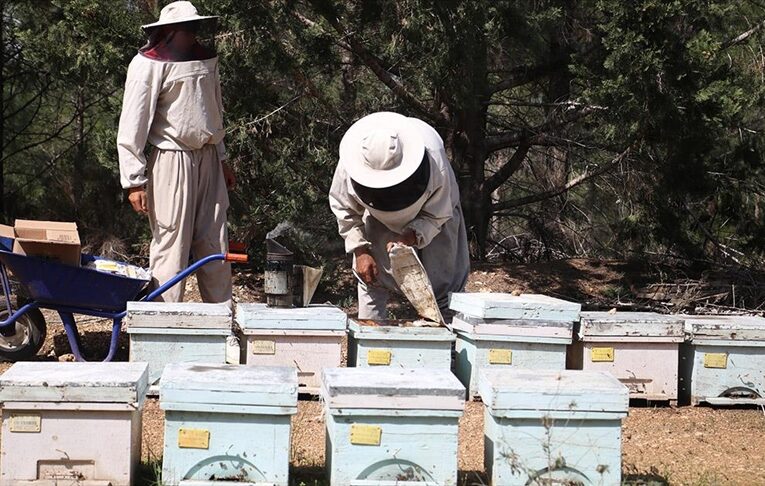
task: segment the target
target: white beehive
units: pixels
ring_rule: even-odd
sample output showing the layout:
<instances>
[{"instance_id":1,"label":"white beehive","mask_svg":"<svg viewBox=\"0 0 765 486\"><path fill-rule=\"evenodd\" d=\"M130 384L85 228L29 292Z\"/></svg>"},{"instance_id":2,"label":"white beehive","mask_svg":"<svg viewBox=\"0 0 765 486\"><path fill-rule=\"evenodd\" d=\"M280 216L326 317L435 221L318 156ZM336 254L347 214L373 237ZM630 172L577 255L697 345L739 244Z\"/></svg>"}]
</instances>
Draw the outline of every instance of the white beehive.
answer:
<instances>
[{"instance_id":1,"label":"white beehive","mask_svg":"<svg viewBox=\"0 0 765 486\"><path fill-rule=\"evenodd\" d=\"M408 321L362 321L351 319L349 323L348 358L348 366L362 367L371 366L386 366L402 368L418 368L422 367L451 369L452 347L455 340L454 334L447 327L424 327L414 326Z\"/></svg>"},{"instance_id":2,"label":"white beehive","mask_svg":"<svg viewBox=\"0 0 765 486\"><path fill-rule=\"evenodd\" d=\"M235 321L246 338L246 357L244 362L249 365L282 366L292 366L297 368L300 393L318 393L322 368L342 366L342 341L346 333L347 315L340 309L330 305L312 305L301 308L281 308L269 307L265 304L238 304Z\"/></svg>"},{"instance_id":3,"label":"white beehive","mask_svg":"<svg viewBox=\"0 0 765 486\"><path fill-rule=\"evenodd\" d=\"M162 375L160 406L165 412L164 452L162 470L162 485L205 484L220 481L233 484L287 486L290 455L290 417L297 412L297 374L294 367L271 367L193 363L169 364Z\"/></svg>"},{"instance_id":4,"label":"white beehive","mask_svg":"<svg viewBox=\"0 0 765 486\"><path fill-rule=\"evenodd\" d=\"M426 485L455 486L457 481L458 423L464 407L464 388L447 369L338 368L324 370L321 395L324 400L327 432L326 465L331 486L371 485Z\"/></svg>"},{"instance_id":5,"label":"white beehive","mask_svg":"<svg viewBox=\"0 0 765 486\"><path fill-rule=\"evenodd\" d=\"M566 347L572 343L573 323L579 319L581 305L546 296L533 294L516 295L493 293L456 293L451 296L450 307L459 312L453 319L451 326L457 335L455 346L456 355L455 372L467 389L469 398L478 397L478 374L480 369L512 369L517 368L540 369L566 369Z\"/></svg>"},{"instance_id":6,"label":"white beehive","mask_svg":"<svg viewBox=\"0 0 765 486\"><path fill-rule=\"evenodd\" d=\"M685 316L685 328L689 341L683 347L681 362L682 385L685 399L695 405L701 402L705 402L715 405L752 404L765 405L765 318L750 316L724 316Z\"/></svg>"},{"instance_id":7,"label":"white beehive","mask_svg":"<svg viewBox=\"0 0 765 486\"><path fill-rule=\"evenodd\" d=\"M67 484L83 484L129 486L133 484L141 452L141 411L147 385L147 365L143 363L88 363L24 362L15 364L0 377L0 402L2 406L2 436L0 448L0 486Z\"/></svg>"},{"instance_id":8,"label":"white beehive","mask_svg":"<svg viewBox=\"0 0 765 486\"><path fill-rule=\"evenodd\" d=\"M606 371L611 373L630 389L630 398L634 398L675 403L678 397L678 380L679 348L684 339L683 321L681 317L645 312L582 312L576 340L568 352L568 368L575 369Z\"/></svg>"},{"instance_id":9,"label":"white beehive","mask_svg":"<svg viewBox=\"0 0 765 486\"><path fill-rule=\"evenodd\" d=\"M149 380L152 395L156 393L162 371L168 363L186 362L226 363L227 341L232 335L232 312L227 304L195 303L133 302L127 302L126 330L130 338L129 360L149 363Z\"/></svg>"},{"instance_id":10,"label":"white beehive","mask_svg":"<svg viewBox=\"0 0 765 486\"><path fill-rule=\"evenodd\" d=\"M481 370L479 381L480 395L484 403L485 465L492 486L508 486L534 484L594 484L608 486L621 485L621 421L628 413L628 389L607 372L568 370Z\"/></svg>"}]
</instances>

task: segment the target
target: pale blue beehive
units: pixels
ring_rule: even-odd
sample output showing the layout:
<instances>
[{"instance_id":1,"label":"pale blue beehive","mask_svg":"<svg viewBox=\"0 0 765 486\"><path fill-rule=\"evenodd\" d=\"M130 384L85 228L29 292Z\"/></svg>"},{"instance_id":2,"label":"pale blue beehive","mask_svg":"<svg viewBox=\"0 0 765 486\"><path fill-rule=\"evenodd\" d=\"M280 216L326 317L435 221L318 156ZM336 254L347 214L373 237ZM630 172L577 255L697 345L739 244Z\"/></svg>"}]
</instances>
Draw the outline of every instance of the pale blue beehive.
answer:
<instances>
[{"instance_id":1,"label":"pale blue beehive","mask_svg":"<svg viewBox=\"0 0 765 486\"><path fill-rule=\"evenodd\" d=\"M232 313L228 304L196 303L127 302L126 330L130 338L130 347L129 360L149 363L149 380L151 393L155 395L163 368L169 363L188 362L226 363L227 349L227 339L232 342Z\"/></svg>"},{"instance_id":2,"label":"pale blue beehive","mask_svg":"<svg viewBox=\"0 0 765 486\"><path fill-rule=\"evenodd\" d=\"M362 367L373 366L386 366L402 368L418 368L422 367L451 369L452 347L456 336L446 327L413 326L408 321L360 321L350 318L349 323L348 358L348 366Z\"/></svg>"},{"instance_id":3,"label":"pale blue beehive","mask_svg":"<svg viewBox=\"0 0 765 486\"><path fill-rule=\"evenodd\" d=\"M478 373L482 368L503 369L525 368L532 369L566 369L566 347L571 344L574 322L579 320L580 304L536 294L515 295L499 293L453 293L450 299L450 308L458 312L451 325L457 337L455 345L456 356L455 373L466 387L470 398L478 397Z\"/></svg>"},{"instance_id":4,"label":"pale blue beehive","mask_svg":"<svg viewBox=\"0 0 765 486\"><path fill-rule=\"evenodd\" d=\"M569 348L567 358L568 368L610 372L630 389L630 398L676 403L678 396L678 370L680 345L684 340L684 322L682 317L648 312L582 312L574 344Z\"/></svg>"},{"instance_id":5,"label":"pale blue beehive","mask_svg":"<svg viewBox=\"0 0 765 486\"><path fill-rule=\"evenodd\" d=\"M2 443L0 447L0 485L74 483L111 484L115 486L129 486L133 483L141 452L141 412L147 386L147 363L85 363L25 362L15 364L0 377L0 402L2 406Z\"/></svg>"},{"instance_id":6,"label":"pale blue beehive","mask_svg":"<svg viewBox=\"0 0 765 486\"><path fill-rule=\"evenodd\" d=\"M481 371L479 379L479 391L484 404L485 464L491 485L506 486L533 484L595 484L607 486L621 485L621 422L628 410L628 389L610 374L605 372L568 370L500 370L486 369Z\"/></svg>"},{"instance_id":7,"label":"pale blue beehive","mask_svg":"<svg viewBox=\"0 0 765 486\"><path fill-rule=\"evenodd\" d=\"M324 370L321 395L325 405L326 427L326 466L331 486L424 485L453 486L457 484L458 424L464 406L464 386L446 369L338 368Z\"/></svg>"},{"instance_id":8,"label":"pale blue beehive","mask_svg":"<svg viewBox=\"0 0 765 486\"><path fill-rule=\"evenodd\" d=\"M290 417L297 412L297 376L295 368L193 363L168 364L162 376L160 405L165 412L164 452L162 470L162 485L205 484L212 481L224 481L235 484L287 486L290 454Z\"/></svg>"},{"instance_id":9,"label":"pale blue beehive","mask_svg":"<svg viewBox=\"0 0 765 486\"><path fill-rule=\"evenodd\" d=\"M689 342L684 345L681 354L682 396L694 405L704 401L713 405L753 404L765 405L765 318L752 316L685 316L685 329Z\"/></svg>"},{"instance_id":10,"label":"pale blue beehive","mask_svg":"<svg viewBox=\"0 0 765 486\"><path fill-rule=\"evenodd\" d=\"M295 366L298 370L298 377L301 393L318 393L322 368L342 366L342 342L346 334L347 316L341 309L331 305L312 305L300 308L281 308L269 307L265 304L238 304L236 311L235 321L247 340L245 364L269 366Z\"/></svg>"}]
</instances>

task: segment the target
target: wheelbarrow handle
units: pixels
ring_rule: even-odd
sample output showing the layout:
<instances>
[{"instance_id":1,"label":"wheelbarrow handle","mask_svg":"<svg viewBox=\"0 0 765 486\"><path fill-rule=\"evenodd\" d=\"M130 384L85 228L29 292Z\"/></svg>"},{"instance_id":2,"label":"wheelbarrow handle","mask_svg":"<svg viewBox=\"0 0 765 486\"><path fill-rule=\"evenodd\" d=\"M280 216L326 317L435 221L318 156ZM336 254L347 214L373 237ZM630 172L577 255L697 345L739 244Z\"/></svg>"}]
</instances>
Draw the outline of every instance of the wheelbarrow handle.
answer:
<instances>
[{"instance_id":1,"label":"wheelbarrow handle","mask_svg":"<svg viewBox=\"0 0 765 486\"><path fill-rule=\"evenodd\" d=\"M247 263L248 261L248 255L244 254L232 253L226 253L225 256L225 260L226 262L237 263Z\"/></svg>"},{"instance_id":2,"label":"wheelbarrow handle","mask_svg":"<svg viewBox=\"0 0 765 486\"><path fill-rule=\"evenodd\" d=\"M221 254L212 254L198 260L188 267L143 298L142 301L150 302L163 293L196 271L203 266L213 261L242 262L247 262L247 255L233 254L229 253Z\"/></svg>"}]
</instances>

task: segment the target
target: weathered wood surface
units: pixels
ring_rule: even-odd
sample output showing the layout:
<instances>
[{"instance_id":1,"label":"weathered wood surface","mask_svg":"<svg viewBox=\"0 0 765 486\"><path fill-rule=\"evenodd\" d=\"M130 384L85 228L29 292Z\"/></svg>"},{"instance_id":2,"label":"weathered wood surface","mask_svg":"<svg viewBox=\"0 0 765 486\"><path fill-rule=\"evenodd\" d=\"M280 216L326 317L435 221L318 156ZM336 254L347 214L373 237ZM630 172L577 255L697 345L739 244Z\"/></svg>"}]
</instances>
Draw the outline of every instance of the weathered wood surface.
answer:
<instances>
[{"instance_id":1,"label":"weathered wood surface","mask_svg":"<svg viewBox=\"0 0 765 486\"><path fill-rule=\"evenodd\" d=\"M79 484L90 481L107 482L114 486L130 486L134 483L136 469L140 460L141 442L141 414L139 410L120 411L100 410L18 410L2 409L2 443L0 453L0 486L16 486L38 480L55 481L59 484ZM12 432L15 416L33 416L39 419L39 432Z\"/></svg>"},{"instance_id":2,"label":"weathered wood surface","mask_svg":"<svg viewBox=\"0 0 765 486\"><path fill-rule=\"evenodd\" d=\"M765 341L765 318L753 316L739 316L722 315L718 316L685 316L685 328L690 340L730 340L753 341Z\"/></svg>"},{"instance_id":3,"label":"weathered wood surface","mask_svg":"<svg viewBox=\"0 0 765 486\"><path fill-rule=\"evenodd\" d=\"M206 303L176 303L131 301L127 303L127 314L125 321L127 328L135 327L144 328L175 329L179 328L202 329L230 329L233 321L231 308L226 304Z\"/></svg>"},{"instance_id":4,"label":"weathered wood surface","mask_svg":"<svg viewBox=\"0 0 765 486\"><path fill-rule=\"evenodd\" d=\"M487 319L534 319L550 321L566 321L573 322L578 321L581 308L580 304L566 301L543 295L535 294L526 294L516 295L501 293L451 293L450 298L450 308L469 316Z\"/></svg>"},{"instance_id":5,"label":"weathered wood surface","mask_svg":"<svg viewBox=\"0 0 765 486\"><path fill-rule=\"evenodd\" d=\"M0 402L18 401L41 402L113 402L134 404L141 402L148 384L147 380L148 376L146 363L94 363L74 362L70 363L52 362L20 362L14 364L11 368L0 376Z\"/></svg>"},{"instance_id":6,"label":"weathered wood surface","mask_svg":"<svg viewBox=\"0 0 765 486\"><path fill-rule=\"evenodd\" d=\"M298 383L297 372L294 367L227 365L208 363L177 363L167 365L164 371L160 388L161 392L160 406L166 403L174 403L176 410L183 404L226 405L238 405L243 413L251 407L267 406L272 407L297 407L297 393ZM254 409L249 413L256 413Z\"/></svg>"},{"instance_id":7,"label":"weathered wood surface","mask_svg":"<svg viewBox=\"0 0 765 486\"><path fill-rule=\"evenodd\" d=\"M563 370L500 370L484 369L479 372L479 393L484 403L494 415L501 415L504 411L525 410L579 412L626 412L628 408L628 389L609 373L597 371Z\"/></svg>"},{"instance_id":8,"label":"weathered wood surface","mask_svg":"<svg viewBox=\"0 0 765 486\"><path fill-rule=\"evenodd\" d=\"M301 308L277 308L269 307L265 304L238 304L236 310L235 321L245 335L262 329L307 330L345 330L347 325L347 315L339 308L329 305L312 305Z\"/></svg>"},{"instance_id":9,"label":"weathered wood surface","mask_svg":"<svg viewBox=\"0 0 765 486\"><path fill-rule=\"evenodd\" d=\"M422 408L432 410L444 410L462 409L464 401L465 389L459 381L449 370L425 368L413 369L376 368L327 368L322 371L322 397L329 408L378 408L382 409L411 408Z\"/></svg>"},{"instance_id":10,"label":"weathered wood surface","mask_svg":"<svg viewBox=\"0 0 765 486\"><path fill-rule=\"evenodd\" d=\"M582 312L578 332L579 339L585 341L606 337L611 338L621 338L632 341L638 341L642 338L662 338L669 342L682 342L684 338L684 319L680 316L672 316L646 312Z\"/></svg>"},{"instance_id":11,"label":"weathered wood surface","mask_svg":"<svg viewBox=\"0 0 765 486\"><path fill-rule=\"evenodd\" d=\"M484 427L485 433L484 463L492 485L513 486L523 486L529 484L586 484L612 486L621 486L621 419L608 416L594 419L579 413L570 417L556 419L539 411L536 417L512 418L494 415L485 407ZM544 403L545 397L540 395L539 400Z\"/></svg>"},{"instance_id":12,"label":"weathered wood surface","mask_svg":"<svg viewBox=\"0 0 765 486\"><path fill-rule=\"evenodd\" d=\"M358 339L392 340L427 341L446 341L453 342L455 338L452 332L446 327L441 326L437 327L409 326L386 325L386 321L381 322L373 326L365 324L354 319L348 319L348 326L349 332Z\"/></svg>"},{"instance_id":13,"label":"weathered wood surface","mask_svg":"<svg viewBox=\"0 0 765 486\"><path fill-rule=\"evenodd\" d=\"M450 325L453 330L473 334L487 336L506 336L554 338L564 339L571 342L574 322L568 321L551 321L531 319L488 319L478 318L459 313L455 315Z\"/></svg>"},{"instance_id":14,"label":"weathered wood surface","mask_svg":"<svg viewBox=\"0 0 765 486\"><path fill-rule=\"evenodd\" d=\"M150 386L159 383L163 370L167 364L185 362L218 363L222 364L226 362L227 340L231 331L227 329L168 329L161 333L153 333L158 329L146 328L133 328L130 336L129 360L148 363Z\"/></svg>"},{"instance_id":15,"label":"weathered wood surface","mask_svg":"<svg viewBox=\"0 0 765 486\"><path fill-rule=\"evenodd\" d=\"M646 342L644 337L637 337L628 342L619 341L609 342L588 342L576 341L568 350L569 368L608 372L629 388L630 398L662 401L678 399L679 344L672 342ZM610 351L612 360L600 360L597 356L598 350L605 349Z\"/></svg>"},{"instance_id":16,"label":"weathered wood surface","mask_svg":"<svg viewBox=\"0 0 765 486\"><path fill-rule=\"evenodd\" d=\"M741 346L739 340L735 346L711 342L707 344L690 343L684 346L681 370L684 380L684 398L694 404L706 402L720 405L742 403L753 403L765 405L765 346ZM723 359L710 360L710 356Z\"/></svg>"},{"instance_id":17,"label":"weathered wood surface","mask_svg":"<svg viewBox=\"0 0 765 486\"><path fill-rule=\"evenodd\" d=\"M562 370L566 368L566 345L571 342L570 333L568 338L533 337L524 336L480 335L458 332L455 347L456 354L455 367L455 373L468 391L468 398L478 398L478 374L481 369L543 369ZM502 360L492 359L492 353L510 353L509 357L511 362L508 364Z\"/></svg>"},{"instance_id":18,"label":"weathered wood surface","mask_svg":"<svg viewBox=\"0 0 765 486\"><path fill-rule=\"evenodd\" d=\"M288 486L290 450L290 415L270 415L239 413L218 413L183 411L166 411L162 471L162 484L170 486L200 482L213 481L218 485L223 481L232 484L273 484L279 486ZM206 444L189 444L180 439L182 431L190 431L205 438Z\"/></svg>"}]
</instances>

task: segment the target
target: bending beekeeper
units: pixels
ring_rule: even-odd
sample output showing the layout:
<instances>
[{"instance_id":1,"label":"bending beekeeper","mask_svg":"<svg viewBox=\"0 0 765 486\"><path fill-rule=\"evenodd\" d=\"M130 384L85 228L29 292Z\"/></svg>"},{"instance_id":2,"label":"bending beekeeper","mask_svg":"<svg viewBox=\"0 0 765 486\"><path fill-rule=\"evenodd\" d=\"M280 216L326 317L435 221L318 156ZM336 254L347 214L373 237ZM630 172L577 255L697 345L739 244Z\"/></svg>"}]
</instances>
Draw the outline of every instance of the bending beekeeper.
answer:
<instances>
[{"instance_id":1,"label":"bending beekeeper","mask_svg":"<svg viewBox=\"0 0 765 486\"><path fill-rule=\"evenodd\" d=\"M399 243L415 247L432 285L435 296L442 313L448 308L448 294L464 290L469 270L469 257L466 233L456 178L446 155L442 139L432 127L420 120L389 112L380 112L363 117L348 129L340 144L339 159L329 194L330 206L337 219L340 235L344 238L346 251L354 254L354 268L366 284L358 284L359 319L386 319L389 290L398 288L392 276L388 252L392 244Z\"/></svg>"},{"instance_id":2,"label":"bending beekeeper","mask_svg":"<svg viewBox=\"0 0 765 486\"><path fill-rule=\"evenodd\" d=\"M117 140L122 187L128 190L130 202L135 211L148 215L152 236L150 251L150 267L155 285L161 285L188 265L190 257L200 259L210 254L227 252L228 243L226 221L229 202L227 190L235 185L234 175L225 162L223 115L218 60L214 49L203 46L197 38L201 30L214 30L217 16L201 16L189 1L175 1L164 7L157 22L142 26L148 37L148 42L138 53L129 65ZM231 302L231 269L229 263L213 262L202 267L197 274L202 299L206 302ZM183 301L184 281L164 293L159 299L171 302ZM143 153L147 142L154 147L148 160Z\"/></svg>"}]
</instances>

